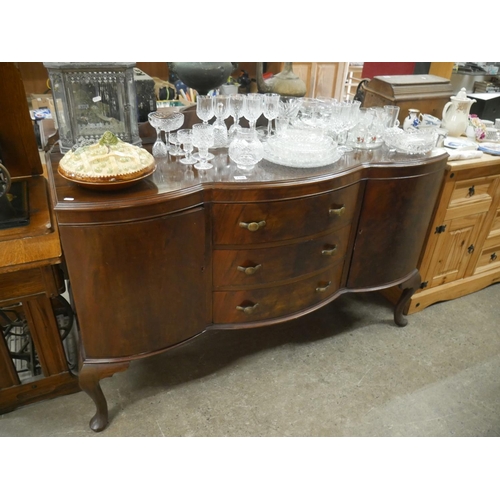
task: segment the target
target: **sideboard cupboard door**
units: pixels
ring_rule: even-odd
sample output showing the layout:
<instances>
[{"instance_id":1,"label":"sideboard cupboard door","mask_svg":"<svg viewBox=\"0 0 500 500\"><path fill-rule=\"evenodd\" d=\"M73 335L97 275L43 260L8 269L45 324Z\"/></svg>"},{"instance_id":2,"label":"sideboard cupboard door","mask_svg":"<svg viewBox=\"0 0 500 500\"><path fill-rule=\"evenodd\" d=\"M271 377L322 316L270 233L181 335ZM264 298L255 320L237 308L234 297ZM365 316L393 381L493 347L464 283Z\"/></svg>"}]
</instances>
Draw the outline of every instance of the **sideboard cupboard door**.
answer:
<instances>
[{"instance_id":1,"label":"sideboard cupboard door","mask_svg":"<svg viewBox=\"0 0 500 500\"><path fill-rule=\"evenodd\" d=\"M443 180L443 169L437 169L429 173L412 177L387 179L384 183L376 179L367 179L365 195L357 232L347 287L350 289L373 288L395 281L415 270L427 234L439 191Z\"/></svg>"},{"instance_id":2,"label":"sideboard cupboard door","mask_svg":"<svg viewBox=\"0 0 500 500\"><path fill-rule=\"evenodd\" d=\"M69 226L61 226L60 231L76 308L85 359L119 358L157 351L176 344L204 330L210 322L210 278L204 208L199 208L173 215L127 223Z\"/></svg>"}]
</instances>

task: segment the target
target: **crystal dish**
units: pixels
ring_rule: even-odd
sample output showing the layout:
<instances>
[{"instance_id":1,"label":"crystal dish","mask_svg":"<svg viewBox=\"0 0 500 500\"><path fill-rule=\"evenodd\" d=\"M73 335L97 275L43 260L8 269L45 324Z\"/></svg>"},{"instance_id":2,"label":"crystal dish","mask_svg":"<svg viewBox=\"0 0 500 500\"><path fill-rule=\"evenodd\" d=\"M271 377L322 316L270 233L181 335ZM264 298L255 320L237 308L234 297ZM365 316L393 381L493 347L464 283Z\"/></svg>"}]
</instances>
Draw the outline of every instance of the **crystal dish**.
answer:
<instances>
[{"instance_id":1,"label":"crystal dish","mask_svg":"<svg viewBox=\"0 0 500 500\"><path fill-rule=\"evenodd\" d=\"M383 138L388 147L402 153L411 154L424 154L431 151L436 146L438 135L436 131L430 128L405 130L395 127L385 130Z\"/></svg>"},{"instance_id":2,"label":"crystal dish","mask_svg":"<svg viewBox=\"0 0 500 500\"><path fill-rule=\"evenodd\" d=\"M326 166L335 162L341 158L342 154L338 149L336 143L329 137L318 132L301 129L289 129L284 136L270 138L264 145L264 159L277 164L290 167L301 168L310 168Z\"/></svg>"}]
</instances>

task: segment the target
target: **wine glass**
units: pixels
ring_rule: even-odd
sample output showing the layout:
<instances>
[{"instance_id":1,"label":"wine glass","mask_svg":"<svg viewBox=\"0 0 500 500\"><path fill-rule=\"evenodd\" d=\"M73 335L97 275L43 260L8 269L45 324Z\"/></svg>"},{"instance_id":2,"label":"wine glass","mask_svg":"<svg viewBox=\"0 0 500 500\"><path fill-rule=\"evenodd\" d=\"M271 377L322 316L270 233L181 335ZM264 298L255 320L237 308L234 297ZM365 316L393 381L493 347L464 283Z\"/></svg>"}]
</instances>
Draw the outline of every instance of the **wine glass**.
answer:
<instances>
[{"instance_id":1,"label":"wine glass","mask_svg":"<svg viewBox=\"0 0 500 500\"><path fill-rule=\"evenodd\" d=\"M194 148L193 143L193 133L191 129L182 129L177 131L177 137L185 153L185 157L180 159L180 162L184 164L189 165L196 163L196 161L191 154Z\"/></svg>"},{"instance_id":2,"label":"wine glass","mask_svg":"<svg viewBox=\"0 0 500 500\"><path fill-rule=\"evenodd\" d=\"M208 148L213 146L214 138L214 130L212 125L201 123L192 125L192 133L193 145L197 147L198 149L199 162L193 166L199 170L206 170L212 168L212 164L208 162Z\"/></svg>"},{"instance_id":3,"label":"wine glass","mask_svg":"<svg viewBox=\"0 0 500 500\"><path fill-rule=\"evenodd\" d=\"M170 132L169 135L169 141L172 146L170 147L169 154L172 156L182 156L184 153L180 147L180 144L178 138L178 133L176 132Z\"/></svg>"},{"instance_id":4,"label":"wine glass","mask_svg":"<svg viewBox=\"0 0 500 500\"><path fill-rule=\"evenodd\" d=\"M229 117L230 111L230 104L229 95L225 95L219 94L214 97L214 112L216 119L214 126L214 148L226 147L228 140L228 131L224 120Z\"/></svg>"},{"instance_id":5,"label":"wine glass","mask_svg":"<svg viewBox=\"0 0 500 500\"><path fill-rule=\"evenodd\" d=\"M279 107L280 95L276 93L266 93L263 97L263 113L268 122L267 134L267 138L271 137L272 133L272 121L278 117L279 113Z\"/></svg>"},{"instance_id":6,"label":"wine glass","mask_svg":"<svg viewBox=\"0 0 500 500\"><path fill-rule=\"evenodd\" d=\"M162 128L161 127L161 122L165 115L158 111L148 113L148 120L151 125L155 129L157 133L157 137L155 142L153 146L152 153L154 157L166 157L168 153L167 145L163 141L161 135Z\"/></svg>"},{"instance_id":7,"label":"wine glass","mask_svg":"<svg viewBox=\"0 0 500 500\"><path fill-rule=\"evenodd\" d=\"M263 109L262 95L257 93L251 93L246 96L246 106L244 110L244 117L249 121L250 127L255 130L256 128L256 122L262 113Z\"/></svg>"},{"instance_id":8,"label":"wine glass","mask_svg":"<svg viewBox=\"0 0 500 500\"><path fill-rule=\"evenodd\" d=\"M359 118L359 111L361 102L356 100L346 100L340 104L342 104L341 109L341 122L340 133L338 141L339 145L339 150L345 152L353 151L351 147L345 145L349 131L353 129L358 122Z\"/></svg>"},{"instance_id":9,"label":"wine glass","mask_svg":"<svg viewBox=\"0 0 500 500\"><path fill-rule=\"evenodd\" d=\"M279 116L283 117L288 119L289 125L296 118L302 101L302 98L291 97L287 96L281 96L279 102Z\"/></svg>"},{"instance_id":10,"label":"wine glass","mask_svg":"<svg viewBox=\"0 0 500 500\"><path fill-rule=\"evenodd\" d=\"M230 137L232 137L237 129L242 128L239 124L239 120L244 113L245 102L245 96L241 94L230 95L229 105L230 109L230 115L233 117L234 121L229 130Z\"/></svg>"},{"instance_id":11,"label":"wine glass","mask_svg":"<svg viewBox=\"0 0 500 500\"><path fill-rule=\"evenodd\" d=\"M208 124L208 120L210 120L214 115L214 100L213 96L198 95L196 99L197 99L196 106L196 112L197 116L201 119L204 124Z\"/></svg>"}]
</instances>

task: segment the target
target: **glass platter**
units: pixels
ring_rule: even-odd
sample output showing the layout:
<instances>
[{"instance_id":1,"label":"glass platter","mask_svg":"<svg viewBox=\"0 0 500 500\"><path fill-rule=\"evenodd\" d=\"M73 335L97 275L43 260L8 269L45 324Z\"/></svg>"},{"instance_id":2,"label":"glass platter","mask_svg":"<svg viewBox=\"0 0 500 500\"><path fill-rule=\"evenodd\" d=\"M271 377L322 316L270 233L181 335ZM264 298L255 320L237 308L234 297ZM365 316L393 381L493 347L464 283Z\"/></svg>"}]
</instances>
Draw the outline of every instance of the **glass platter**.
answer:
<instances>
[{"instance_id":1,"label":"glass platter","mask_svg":"<svg viewBox=\"0 0 500 500\"><path fill-rule=\"evenodd\" d=\"M90 182L72 178L65 175L58 168L58 173L61 177L82 187L89 189L103 191L112 191L117 190L124 189L133 185L151 176L156 170L157 166L155 165L153 169L145 174L133 179L124 180L120 181L100 182Z\"/></svg>"},{"instance_id":2,"label":"glass platter","mask_svg":"<svg viewBox=\"0 0 500 500\"><path fill-rule=\"evenodd\" d=\"M342 157L343 153L337 149L337 144L331 138L317 132L300 129L293 129L288 131L283 137L271 137L264 145L264 159L268 161L279 165L296 168L309 168L322 167L336 162Z\"/></svg>"}]
</instances>

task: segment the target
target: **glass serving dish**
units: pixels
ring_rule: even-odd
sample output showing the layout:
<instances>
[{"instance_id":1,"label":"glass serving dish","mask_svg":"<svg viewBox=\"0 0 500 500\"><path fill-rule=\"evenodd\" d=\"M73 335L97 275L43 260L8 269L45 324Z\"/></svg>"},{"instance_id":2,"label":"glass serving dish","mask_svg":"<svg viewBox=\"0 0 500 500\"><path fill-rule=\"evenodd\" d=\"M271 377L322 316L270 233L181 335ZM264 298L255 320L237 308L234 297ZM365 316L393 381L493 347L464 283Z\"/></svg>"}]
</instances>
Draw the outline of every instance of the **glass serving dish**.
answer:
<instances>
[{"instance_id":1,"label":"glass serving dish","mask_svg":"<svg viewBox=\"0 0 500 500\"><path fill-rule=\"evenodd\" d=\"M336 162L341 158L342 152L338 150L337 143L332 140L332 138L317 131L301 129L288 129L283 135L271 137L264 145L264 159L280 165L298 168L312 168L325 166Z\"/></svg>"},{"instance_id":2,"label":"glass serving dish","mask_svg":"<svg viewBox=\"0 0 500 500\"><path fill-rule=\"evenodd\" d=\"M396 127L387 128L383 134L383 140L390 149L394 149L398 152L408 154L424 154L430 152L436 145L438 138L438 132L433 128L429 128L419 129L413 128L406 130Z\"/></svg>"}]
</instances>

